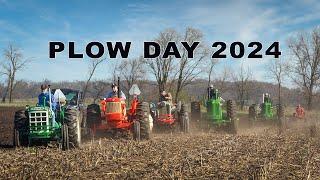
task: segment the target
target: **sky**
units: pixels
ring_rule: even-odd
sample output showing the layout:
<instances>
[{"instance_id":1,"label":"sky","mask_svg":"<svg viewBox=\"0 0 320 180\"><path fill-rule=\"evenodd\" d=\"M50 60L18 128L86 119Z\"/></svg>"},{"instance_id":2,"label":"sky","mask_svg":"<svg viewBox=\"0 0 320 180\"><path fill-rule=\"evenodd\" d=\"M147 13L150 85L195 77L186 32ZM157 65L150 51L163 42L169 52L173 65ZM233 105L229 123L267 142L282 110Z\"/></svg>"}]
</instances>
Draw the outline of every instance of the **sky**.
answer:
<instances>
[{"instance_id":1,"label":"sky","mask_svg":"<svg viewBox=\"0 0 320 180\"><path fill-rule=\"evenodd\" d=\"M104 42L109 41L133 41L128 58L133 58L142 54L143 42L155 39L162 30L172 28L182 33L187 27L193 27L202 31L206 42L210 44L216 41L223 41L228 43L236 41L240 41L245 44L252 41L260 41L263 45L263 51L274 42L279 40L283 59L290 59L290 53L287 47L287 39L300 32L309 31L320 25L320 0L281 0L268 0L228 0L224 1L206 0L179 0L175 1L171 0L146 0L142 1L128 0L117 1L105 0L98 1L94 0L89 1L79 0L62 1L58 0L54 1L28 0L24 1L6 0L0 0L0 62L3 58L2 52L11 42L22 50L24 57L33 60L23 71L18 73L17 79L40 81L47 79L54 81L72 80L85 80L88 74L88 65L91 59L87 58L78 60L68 59L67 51L57 55L57 59L49 59L49 50L48 45L49 41L61 41L65 43L75 41L77 51L84 53L86 44L92 41ZM266 57L262 59L221 59L215 69L216 75L225 66L231 66L235 71L243 64L252 70L254 79L261 81L270 81L266 77L265 66L272 58ZM110 77L113 66L121 61L121 59L109 59L97 69L94 79L105 79Z\"/></svg>"}]
</instances>

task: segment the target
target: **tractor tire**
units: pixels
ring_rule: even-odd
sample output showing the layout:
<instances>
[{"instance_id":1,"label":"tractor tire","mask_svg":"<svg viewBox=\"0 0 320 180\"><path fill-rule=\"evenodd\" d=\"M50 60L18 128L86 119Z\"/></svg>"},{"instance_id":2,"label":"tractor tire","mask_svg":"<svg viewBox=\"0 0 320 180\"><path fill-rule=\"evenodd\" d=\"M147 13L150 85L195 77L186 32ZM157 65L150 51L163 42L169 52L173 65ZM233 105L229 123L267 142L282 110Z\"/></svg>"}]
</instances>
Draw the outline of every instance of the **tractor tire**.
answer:
<instances>
[{"instance_id":1,"label":"tractor tire","mask_svg":"<svg viewBox=\"0 0 320 180\"><path fill-rule=\"evenodd\" d=\"M62 138L61 136L62 140L62 150L69 150L69 146L70 148L69 143L70 143L69 140L68 126L65 124L63 124L61 128L61 132Z\"/></svg>"},{"instance_id":2,"label":"tractor tire","mask_svg":"<svg viewBox=\"0 0 320 180\"><path fill-rule=\"evenodd\" d=\"M135 141L140 141L141 139L141 133L140 128L141 130L140 123L139 121L134 121L133 124L133 137Z\"/></svg>"},{"instance_id":3,"label":"tractor tire","mask_svg":"<svg viewBox=\"0 0 320 180\"><path fill-rule=\"evenodd\" d=\"M28 144L28 118L26 115L26 114L25 110L20 110L16 112L15 113L14 121L13 142L13 146L17 147L22 146L27 146Z\"/></svg>"},{"instance_id":4,"label":"tractor tire","mask_svg":"<svg viewBox=\"0 0 320 180\"><path fill-rule=\"evenodd\" d=\"M226 104L227 108L227 119L230 120L229 127L229 132L233 134L237 134L238 126L238 121L235 116L236 116L236 112L235 103L233 100L228 100Z\"/></svg>"},{"instance_id":5,"label":"tractor tire","mask_svg":"<svg viewBox=\"0 0 320 180\"><path fill-rule=\"evenodd\" d=\"M149 117L150 113L149 104L146 102L140 102L142 103L138 103L136 111L136 121L138 121L140 125L140 138L141 140L145 140L150 139L151 135L151 129L150 124L152 123L148 121L152 120Z\"/></svg>"},{"instance_id":6,"label":"tractor tire","mask_svg":"<svg viewBox=\"0 0 320 180\"><path fill-rule=\"evenodd\" d=\"M68 129L68 133L67 131L69 141L69 145L72 145L69 147L76 148L80 147L81 141L81 134L80 113L78 109L74 108L68 108L65 110L65 114L64 121L65 125L67 125Z\"/></svg>"},{"instance_id":7,"label":"tractor tire","mask_svg":"<svg viewBox=\"0 0 320 180\"><path fill-rule=\"evenodd\" d=\"M190 125L188 113L186 110L186 106L183 104L181 104L181 107L179 113L179 119L181 127L181 131L184 133L189 133L189 125Z\"/></svg>"},{"instance_id":8,"label":"tractor tire","mask_svg":"<svg viewBox=\"0 0 320 180\"><path fill-rule=\"evenodd\" d=\"M91 104L89 105L88 105L86 113L86 127L92 128L94 125L95 124L100 124L101 113L100 106L97 104Z\"/></svg>"}]
</instances>

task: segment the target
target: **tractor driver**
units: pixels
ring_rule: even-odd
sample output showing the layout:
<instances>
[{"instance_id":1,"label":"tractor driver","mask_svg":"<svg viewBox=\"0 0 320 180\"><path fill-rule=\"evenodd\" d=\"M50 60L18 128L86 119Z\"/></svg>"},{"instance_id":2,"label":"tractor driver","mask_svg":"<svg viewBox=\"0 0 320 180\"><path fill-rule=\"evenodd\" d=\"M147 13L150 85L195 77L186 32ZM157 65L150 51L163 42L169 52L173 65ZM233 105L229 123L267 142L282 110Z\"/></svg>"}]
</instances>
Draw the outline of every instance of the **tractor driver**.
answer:
<instances>
[{"instance_id":1,"label":"tractor driver","mask_svg":"<svg viewBox=\"0 0 320 180\"><path fill-rule=\"evenodd\" d=\"M50 106L50 102L51 104L52 109L50 109L50 110L52 114L52 120L54 127L56 124L55 118L55 114L54 112L56 109L56 101L55 103L52 93L51 96L51 101L50 98L48 89L48 85L44 85L44 84L39 88L41 88L41 92L38 97L38 105Z\"/></svg>"},{"instance_id":2,"label":"tractor driver","mask_svg":"<svg viewBox=\"0 0 320 180\"><path fill-rule=\"evenodd\" d=\"M213 99L215 96L215 90L212 84L208 87L208 91L209 95L208 94L209 99Z\"/></svg>"},{"instance_id":3,"label":"tractor driver","mask_svg":"<svg viewBox=\"0 0 320 180\"><path fill-rule=\"evenodd\" d=\"M165 106L168 114L171 114L172 98L172 97L171 93L167 93L166 91L162 91L162 93L160 95L160 105Z\"/></svg>"},{"instance_id":4,"label":"tractor driver","mask_svg":"<svg viewBox=\"0 0 320 180\"><path fill-rule=\"evenodd\" d=\"M50 100L49 96L48 87L47 85L41 85L41 92L38 97L38 105L42 105L49 106L50 104ZM56 103L54 101L53 95L51 95L51 105L53 110L57 109L56 108Z\"/></svg>"},{"instance_id":5,"label":"tractor driver","mask_svg":"<svg viewBox=\"0 0 320 180\"><path fill-rule=\"evenodd\" d=\"M118 87L117 85L113 83L111 87L112 87L112 91L107 94L107 98L113 98L118 96ZM125 94L121 91L120 94L120 96L119 99L120 97L123 102L124 100L125 102L126 98Z\"/></svg>"}]
</instances>

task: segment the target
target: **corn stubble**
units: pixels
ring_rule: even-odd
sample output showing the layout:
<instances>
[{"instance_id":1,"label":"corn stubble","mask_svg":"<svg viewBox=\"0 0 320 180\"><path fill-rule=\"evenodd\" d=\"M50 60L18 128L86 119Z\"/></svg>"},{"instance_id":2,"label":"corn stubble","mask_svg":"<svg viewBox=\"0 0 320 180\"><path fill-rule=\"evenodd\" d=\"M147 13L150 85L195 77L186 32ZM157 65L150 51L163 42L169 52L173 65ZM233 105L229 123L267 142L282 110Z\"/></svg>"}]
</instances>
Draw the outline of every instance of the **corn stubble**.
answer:
<instances>
[{"instance_id":1,"label":"corn stubble","mask_svg":"<svg viewBox=\"0 0 320 180\"><path fill-rule=\"evenodd\" d=\"M5 178L41 179L45 178L58 179L74 178L85 179L99 178L112 179L236 179L320 179L320 148L319 125L315 123L308 123L304 126L300 125L291 126L280 134L276 128L270 127L256 133L242 133L236 136L221 133L207 132L209 133L195 132L188 135L180 134L155 134L153 139L149 141L137 142L126 139L98 139L86 141L80 149L62 151L57 148L41 147L29 147L13 149L7 148L0 148L0 179ZM5 136L11 136L1 133L1 144Z\"/></svg>"}]
</instances>

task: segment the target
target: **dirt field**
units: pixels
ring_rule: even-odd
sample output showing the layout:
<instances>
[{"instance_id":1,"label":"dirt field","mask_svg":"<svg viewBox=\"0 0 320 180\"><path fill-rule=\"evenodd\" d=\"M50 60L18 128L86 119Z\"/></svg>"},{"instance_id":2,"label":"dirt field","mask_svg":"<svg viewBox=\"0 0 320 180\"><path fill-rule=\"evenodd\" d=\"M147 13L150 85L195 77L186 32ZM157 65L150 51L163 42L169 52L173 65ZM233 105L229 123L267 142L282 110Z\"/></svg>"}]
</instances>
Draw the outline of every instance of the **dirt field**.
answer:
<instances>
[{"instance_id":1,"label":"dirt field","mask_svg":"<svg viewBox=\"0 0 320 180\"><path fill-rule=\"evenodd\" d=\"M308 123L293 123L280 133L279 129L271 126L241 127L240 133L236 136L220 133L194 131L190 135L165 133L155 134L152 140L141 142L123 139L99 139L86 141L81 149L63 152L57 148L43 147L17 148L19 149L0 148L0 179L14 178L23 179L65 178L88 179L96 178L113 179L211 179L320 179L320 139L318 131L319 126L312 126ZM1 143L5 134L1 132Z\"/></svg>"},{"instance_id":2,"label":"dirt field","mask_svg":"<svg viewBox=\"0 0 320 180\"><path fill-rule=\"evenodd\" d=\"M0 107L0 146L8 146L12 145L13 133L13 123L14 113L18 110L25 108L23 107Z\"/></svg>"}]
</instances>

